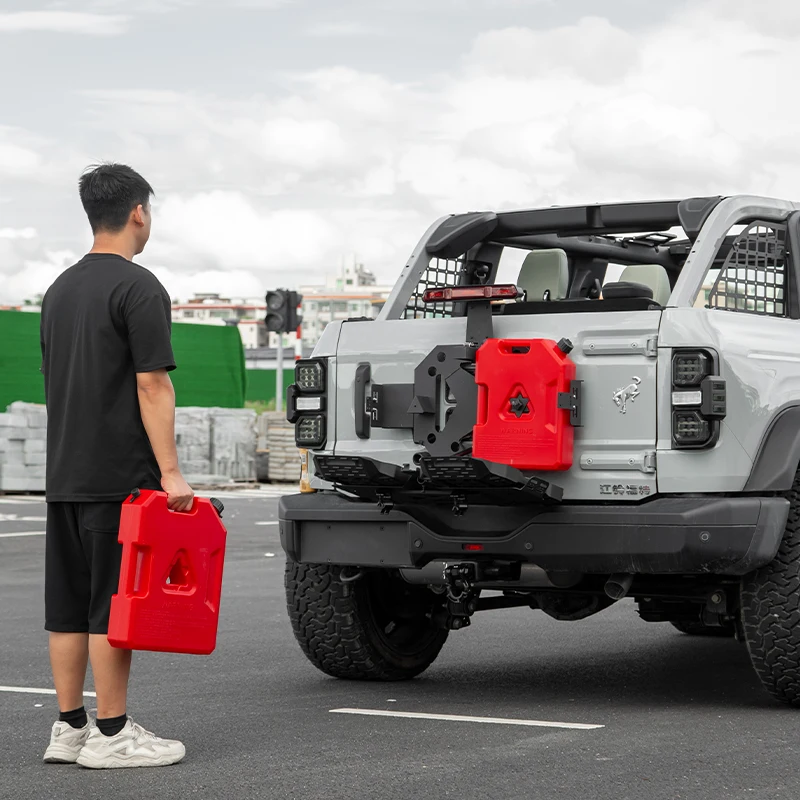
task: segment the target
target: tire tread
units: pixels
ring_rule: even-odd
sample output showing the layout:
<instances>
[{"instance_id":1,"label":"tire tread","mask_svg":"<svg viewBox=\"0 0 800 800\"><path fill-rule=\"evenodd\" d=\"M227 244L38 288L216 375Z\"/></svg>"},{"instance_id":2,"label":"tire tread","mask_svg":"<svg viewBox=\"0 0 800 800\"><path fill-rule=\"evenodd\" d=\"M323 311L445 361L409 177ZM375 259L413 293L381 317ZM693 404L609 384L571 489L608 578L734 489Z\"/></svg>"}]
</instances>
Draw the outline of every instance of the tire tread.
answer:
<instances>
[{"instance_id":1,"label":"tire tread","mask_svg":"<svg viewBox=\"0 0 800 800\"><path fill-rule=\"evenodd\" d=\"M440 641L413 665L400 665L391 663L374 644L368 630L362 622L356 596L357 586L353 583L346 583L340 580L341 567L332 565L311 565L288 561L285 573L287 607L294 634L302 650L311 663L325 674L342 679L377 681L398 681L412 678L424 671L437 657L446 636L440 637Z\"/></svg>"},{"instance_id":2,"label":"tire tread","mask_svg":"<svg viewBox=\"0 0 800 800\"><path fill-rule=\"evenodd\" d=\"M793 706L800 706L800 472L788 496L791 504L785 534L776 557L771 563L743 578L741 590L741 613L744 636L752 663L765 689L776 699Z\"/></svg>"}]
</instances>

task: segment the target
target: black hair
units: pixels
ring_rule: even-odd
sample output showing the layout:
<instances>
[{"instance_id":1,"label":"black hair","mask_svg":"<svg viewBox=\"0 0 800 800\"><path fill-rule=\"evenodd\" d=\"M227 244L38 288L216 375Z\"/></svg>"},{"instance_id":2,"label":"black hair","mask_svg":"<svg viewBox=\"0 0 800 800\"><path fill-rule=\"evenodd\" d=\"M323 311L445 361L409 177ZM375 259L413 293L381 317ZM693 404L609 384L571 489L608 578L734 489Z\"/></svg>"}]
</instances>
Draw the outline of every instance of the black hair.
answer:
<instances>
[{"instance_id":1,"label":"black hair","mask_svg":"<svg viewBox=\"0 0 800 800\"><path fill-rule=\"evenodd\" d=\"M147 207L154 191L149 183L140 175L127 165L111 163L90 167L81 177L79 183L80 198L89 220L93 234L102 231L113 233L121 231L127 223L131 212L140 205Z\"/></svg>"}]
</instances>

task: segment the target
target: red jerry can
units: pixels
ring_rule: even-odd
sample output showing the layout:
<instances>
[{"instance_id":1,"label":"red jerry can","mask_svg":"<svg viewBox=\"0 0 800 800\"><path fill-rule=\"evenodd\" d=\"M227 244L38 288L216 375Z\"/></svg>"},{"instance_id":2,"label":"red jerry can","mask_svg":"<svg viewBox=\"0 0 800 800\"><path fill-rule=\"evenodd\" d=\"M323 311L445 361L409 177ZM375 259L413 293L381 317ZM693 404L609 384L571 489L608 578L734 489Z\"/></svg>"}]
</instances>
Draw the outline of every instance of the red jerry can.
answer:
<instances>
[{"instance_id":1,"label":"red jerry can","mask_svg":"<svg viewBox=\"0 0 800 800\"><path fill-rule=\"evenodd\" d=\"M223 507L219 501L195 498L190 512L172 512L167 505L167 493L148 491L135 492L123 504L119 535L123 549L118 593L112 597L108 637L109 643L118 648L204 655L212 653L216 645L226 537L227 533L220 517Z\"/></svg>"},{"instance_id":2,"label":"red jerry can","mask_svg":"<svg viewBox=\"0 0 800 800\"><path fill-rule=\"evenodd\" d=\"M576 372L576 366L569 356L555 341L544 339L488 339L476 353L476 382L478 386L478 403L477 422L473 431L473 457L530 471L564 471L572 466L574 433L568 408L559 408L559 394L569 394Z\"/></svg>"}]
</instances>

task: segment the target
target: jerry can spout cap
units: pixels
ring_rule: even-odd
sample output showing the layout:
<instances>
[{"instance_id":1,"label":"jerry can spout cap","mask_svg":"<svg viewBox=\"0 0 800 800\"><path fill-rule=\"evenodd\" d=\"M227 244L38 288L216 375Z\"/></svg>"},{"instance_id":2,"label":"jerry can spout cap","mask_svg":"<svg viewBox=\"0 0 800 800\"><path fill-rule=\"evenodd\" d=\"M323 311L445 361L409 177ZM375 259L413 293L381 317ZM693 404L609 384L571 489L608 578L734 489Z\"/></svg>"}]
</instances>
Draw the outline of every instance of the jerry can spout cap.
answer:
<instances>
[{"instance_id":1,"label":"jerry can spout cap","mask_svg":"<svg viewBox=\"0 0 800 800\"><path fill-rule=\"evenodd\" d=\"M219 499L215 498L210 498L210 502L217 512L221 518L224 510L224 505Z\"/></svg>"}]
</instances>

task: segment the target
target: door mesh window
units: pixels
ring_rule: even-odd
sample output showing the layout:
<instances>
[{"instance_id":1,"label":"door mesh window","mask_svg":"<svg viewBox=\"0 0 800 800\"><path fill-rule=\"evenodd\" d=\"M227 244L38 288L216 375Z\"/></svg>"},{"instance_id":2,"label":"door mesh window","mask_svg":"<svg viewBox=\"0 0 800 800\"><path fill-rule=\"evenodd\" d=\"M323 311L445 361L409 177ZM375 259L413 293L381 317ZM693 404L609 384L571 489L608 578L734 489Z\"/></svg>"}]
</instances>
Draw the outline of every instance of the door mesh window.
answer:
<instances>
[{"instance_id":1,"label":"door mesh window","mask_svg":"<svg viewBox=\"0 0 800 800\"><path fill-rule=\"evenodd\" d=\"M432 259L411 296L403 312L403 319L415 319L452 317L454 304L450 302L427 304L423 302L423 294L427 289L446 286L453 287L462 284L462 279L465 273L465 263L463 258L455 259L437 259Z\"/></svg>"},{"instance_id":2,"label":"door mesh window","mask_svg":"<svg viewBox=\"0 0 800 800\"><path fill-rule=\"evenodd\" d=\"M781 317L787 316L786 225L760 221L751 223L735 240L715 283L708 296L708 307L713 308Z\"/></svg>"}]
</instances>

